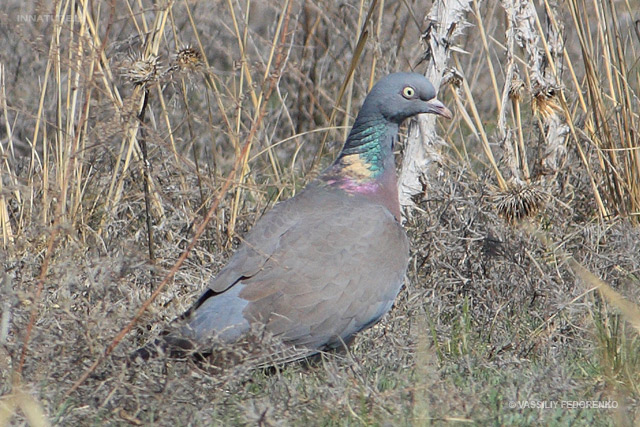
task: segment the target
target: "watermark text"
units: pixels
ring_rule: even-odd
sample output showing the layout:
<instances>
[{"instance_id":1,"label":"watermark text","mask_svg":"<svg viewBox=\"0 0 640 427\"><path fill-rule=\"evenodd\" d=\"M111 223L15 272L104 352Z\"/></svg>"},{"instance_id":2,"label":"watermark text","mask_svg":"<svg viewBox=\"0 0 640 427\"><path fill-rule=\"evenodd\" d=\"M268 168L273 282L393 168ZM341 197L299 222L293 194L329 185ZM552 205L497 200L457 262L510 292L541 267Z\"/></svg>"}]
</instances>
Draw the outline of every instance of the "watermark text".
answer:
<instances>
[{"instance_id":1,"label":"watermark text","mask_svg":"<svg viewBox=\"0 0 640 427\"><path fill-rule=\"evenodd\" d=\"M614 409L618 408L618 402L614 400L600 401L602 400L535 400L532 399L528 400L509 401L507 406L511 409Z\"/></svg>"},{"instance_id":2,"label":"watermark text","mask_svg":"<svg viewBox=\"0 0 640 427\"><path fill-rule=\"evenodd\" d=\"M23 23L41 23L64 22L70 22L73 16L69 15L58 16L51 14L19 14L15 16L16 22Z\"/></svg>"}]
</instances>

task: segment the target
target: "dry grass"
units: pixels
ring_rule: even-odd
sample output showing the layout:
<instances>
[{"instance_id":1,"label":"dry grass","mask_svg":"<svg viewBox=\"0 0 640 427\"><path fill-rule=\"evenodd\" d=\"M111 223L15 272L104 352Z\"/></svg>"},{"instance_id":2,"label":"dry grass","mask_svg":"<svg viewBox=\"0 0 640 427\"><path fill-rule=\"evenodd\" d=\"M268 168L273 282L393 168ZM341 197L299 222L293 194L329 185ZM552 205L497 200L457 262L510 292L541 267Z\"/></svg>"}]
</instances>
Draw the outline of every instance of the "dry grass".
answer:
<instances>
[{"instance_id":1,"label":"dry grass","mask_svg":"<svg viewBox=\"0 0 640 427\"><path fill-rule=\"evenodd\" d=\"M412 69L424 55L420 39L428 6L418 2L388 1L346 3L285 1L271 2L82 3L28 4L9 2L0 16L5 43L0 55L0 230L0 290L0 425L96 424L421 425L453 422L504 425L558 424L629 425L640 423L640 349L638 305L640 298L640 152L638 148L640 75L638 19L630 2L573 0L563 3L471 2L470 25L452 43L444 102L456 109L456 118L438 131L449 144L407 220L413 250L407 285L383 323L359 335L349 352L265 371L239 365L220 374L192 361L159 358L142 365L127 364L125 355L155 335L192 303L208 276L219 270L242 234L274 203L295 194L337 151L370 84L388 71ZM615 401L619 409L512 408L510 402Z\"/></svg>"}]
</instances>

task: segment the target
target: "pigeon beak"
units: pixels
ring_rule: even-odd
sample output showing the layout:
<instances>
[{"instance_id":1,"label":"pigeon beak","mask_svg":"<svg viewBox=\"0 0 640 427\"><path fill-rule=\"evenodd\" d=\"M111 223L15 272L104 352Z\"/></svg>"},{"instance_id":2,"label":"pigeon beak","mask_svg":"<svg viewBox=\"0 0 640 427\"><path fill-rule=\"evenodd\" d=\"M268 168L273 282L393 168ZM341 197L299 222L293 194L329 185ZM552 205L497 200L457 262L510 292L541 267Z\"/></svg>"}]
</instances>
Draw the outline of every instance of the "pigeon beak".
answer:
<instances>
[{"instance_id":1,"label":"pigeon beak","mask_svg":"<svg viewBox=\"0 0 640 427\"><path fill-rule=\"evenodd\" d=\"M451 111L441 102L438 99L434 98L426 102L426 113L429 113L438 115L448 119L452 119L453 115Z\"/></svg>"}]
</instances>

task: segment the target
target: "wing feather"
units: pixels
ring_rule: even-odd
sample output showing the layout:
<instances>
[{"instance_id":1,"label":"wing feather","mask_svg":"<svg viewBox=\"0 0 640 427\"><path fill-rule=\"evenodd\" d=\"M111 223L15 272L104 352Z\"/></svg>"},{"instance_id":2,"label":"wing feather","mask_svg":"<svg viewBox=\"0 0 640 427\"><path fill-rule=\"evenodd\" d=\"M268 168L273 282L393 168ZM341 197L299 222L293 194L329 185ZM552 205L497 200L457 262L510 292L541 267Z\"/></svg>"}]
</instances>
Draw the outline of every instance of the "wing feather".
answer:
<instances>
[{"instance_id":1,"label":"wing feather","mask_svg":"<svg viewBox=\"0 0 640 427\"><path fill-rule=\"evenodd\" d=\"M338 345L359 330L375 322L389 309L402 284L408 260L408 240L404 231L387 209L362 197L345 197L344 193L337 194L312 186L294 198L277 205L256 224L227 265L209 285L214 295L226 291L235 285L242 288L237 294L237 305L248 323L259 322L266 324L266 329L290 344L319 349ZM221 322L212 321L212 328Z\"/></svg>"}]
</instances>

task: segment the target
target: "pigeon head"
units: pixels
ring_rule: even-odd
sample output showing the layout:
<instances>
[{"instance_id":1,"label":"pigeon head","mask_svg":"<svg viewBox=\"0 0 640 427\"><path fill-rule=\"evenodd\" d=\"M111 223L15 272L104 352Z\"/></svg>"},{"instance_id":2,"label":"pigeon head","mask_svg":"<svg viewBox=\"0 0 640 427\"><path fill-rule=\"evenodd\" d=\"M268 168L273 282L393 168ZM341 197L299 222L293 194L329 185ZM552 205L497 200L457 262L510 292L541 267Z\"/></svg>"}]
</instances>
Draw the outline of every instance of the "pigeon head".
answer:
<instances>
[{"instance_id":1,"label":"pigeon head","mask_svg":"<svg viewBox=\"0 0 640 427\"><path fill-rule=\"evenodd\" d=\"M436 114L446 118L452 118L451 111L436 98L436 91L432 84L423 75L416 73L393 73L383 78L375 84L367 96L362 106L341 153L340 157L356 154L369 153L364 160L374 169L380 169L385 159L393 159L391 152L393 143L397 136L399 125L407 118L424 113Z\"/></svg>"},{"instance_id":2,"label":"pigeon head","mask_svg":"<svg viewBox=\"0 0 640 427\"><path fill-rule=\"evenodd\" d=\"M399 125L406 119L415 115L425 113L435 114L448 118L452 117L451 111L436 98L436 92L431 82L422 75L417 73L393 73L383 78L372 88L363 105L360 114L364 118L372 118L380 115L389 122Z\"/></svg>"},{"instance_id":3,"label":"pigeon head","mask_svg":"<svg viewBox=\"0 0 640 427\"><path fill-rule=\"evenodd\" d=\"M358 115L340 154L332 166L323 173L321 180L332 186L336 186L349 193L367 194L386 207L399 219L400 213L396 186L395 165L393 151L393 145L397 137L400 124L405 120L418 114L429 113L448 118L452 117L451 111L436 98L435 88L423 75L416 73L394 73L383 78L375 84L367 96Z\"/></svg>"}]
</instances>

